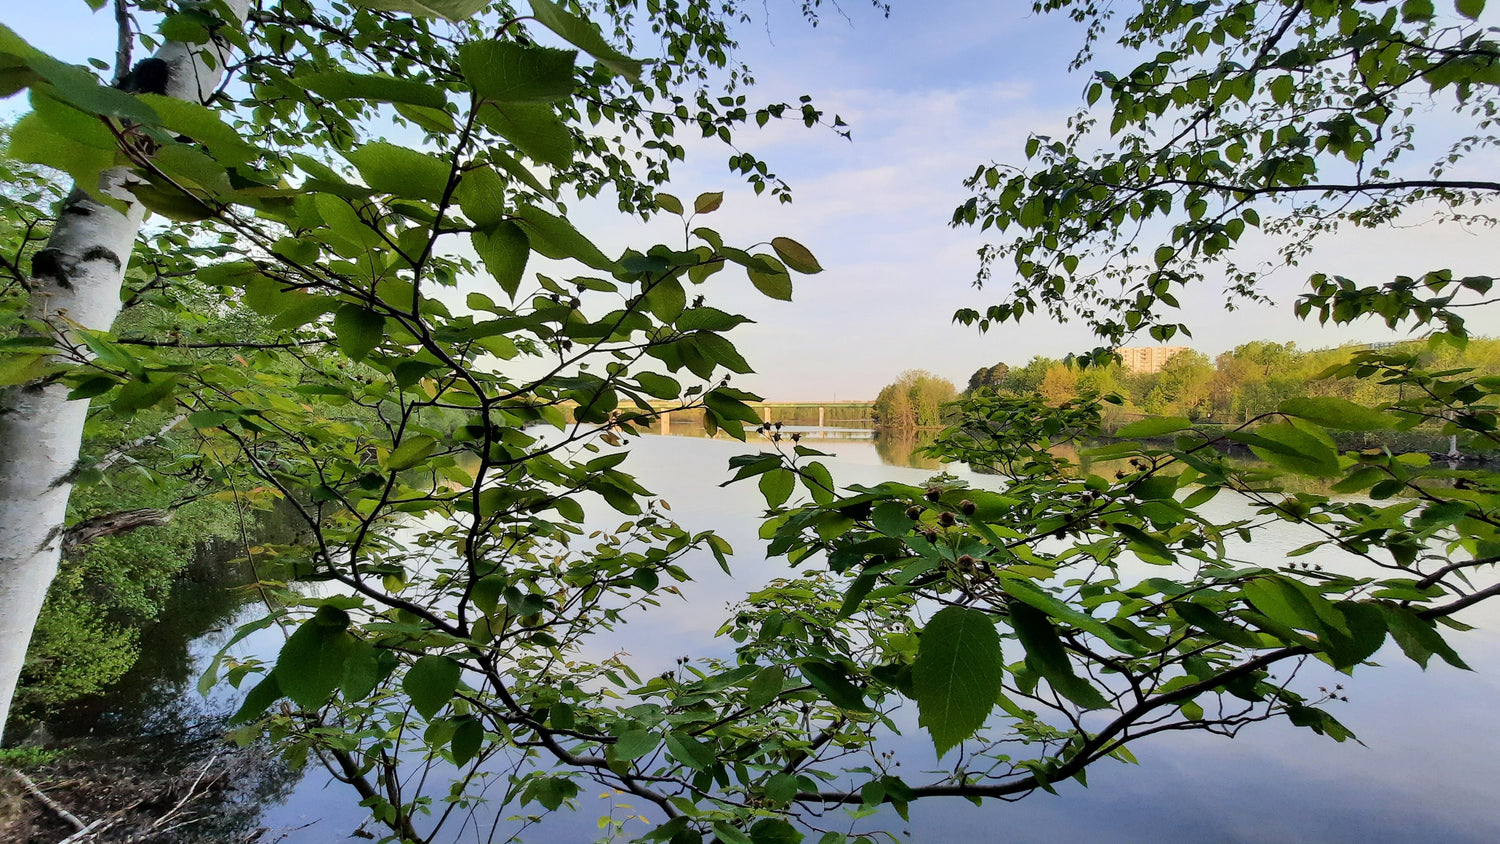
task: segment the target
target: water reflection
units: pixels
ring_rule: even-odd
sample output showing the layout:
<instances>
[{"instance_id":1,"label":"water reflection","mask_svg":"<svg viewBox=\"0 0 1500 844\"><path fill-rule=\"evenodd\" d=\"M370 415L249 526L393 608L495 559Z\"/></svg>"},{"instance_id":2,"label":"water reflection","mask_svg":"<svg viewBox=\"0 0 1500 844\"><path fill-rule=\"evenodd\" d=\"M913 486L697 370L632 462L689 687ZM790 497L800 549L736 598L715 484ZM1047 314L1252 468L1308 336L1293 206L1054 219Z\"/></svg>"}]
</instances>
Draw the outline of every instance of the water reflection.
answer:
<instances>
[{"instance_id":1,"label":"water reflection","mask_svg":"<svg viewBox=\"0 0 1500 844\"><path fill-rule=\"evenodd\" d=\"M1484 727L1500 694L1500 637L1481 631L1457 637L1459 651L1477 672L1462 672L1436 661L1425 673L1393 650L1376 656L1386 667L1346 677L1313 661L1304 670L1306 683L1343 683L1351 700L1333 710L1366 744L1338 744L1281 722L1254 725L1234 741L1191 733L1162 736L1135 746L1141 765L1104 764L1089 771L1089 789L1072 780L1015 804L937 800L912 805L910 825L891 815L858 824L835 809L818 823L825 828L891 828L910 841L1245 841L1428 841L1479 842L1500 840L1500 819L1492 809L1492 784L1500 767L1500 734ZM588 643L587 659L624 651L642 677L671 668L678 657L728 656L734 643L713 637L732 604L748 592L788 573L783 560L765 560L757 533L763 502L753 482L721 487L731 455L767 450L771 443L675 436L640 438L624 468L673 505L673 516L694 530L713 528L737 549L732 576L722 573L708 555L683 562L696 579L656 611L632 613L627 624ZM345 840L366 818L352 789L314 768L302 779L268 769L247 776L252 796L239 806L290 844ZM148 733L154 724L191 722L194 662L217 647L224 634L179 631L180 641L149 646L162 657L141 670L141 693L116 709L137 709L138 722L117 711L113 723ZM921 437L856 439L851 436L820 439L811 445L834 456L826 460L840 484L920 483L939 467L920 455ZM523 835L527 841L590 841L599 836L596 820L622 799L584 792L578 813L552 816ZM942 769L907 707L894 718L905 735L892 739L906 777L917 782L938 778L920 773ZM1307 539L1290 527L1281 533L1264 533L1238 554L1271 566ZM1463 619L1491 631L1498 626L1495 609L1482 606ZM203 603L203 618L217 617L206 591L225 589L205 582L203 593L186 592L183 600ZM1213 518L1231 518L1242 504L1224 495L1210 504ZM957 465L944 469L977 485L994 486L999 480ZM271 655L279 643L267 630L267 638L247 640L247 646ZM501 840L521 827L500 821L498 837L467 835L464 840ZM489 831L494 809L480 808L476 828Z\"/></svg>"}]
</instances>

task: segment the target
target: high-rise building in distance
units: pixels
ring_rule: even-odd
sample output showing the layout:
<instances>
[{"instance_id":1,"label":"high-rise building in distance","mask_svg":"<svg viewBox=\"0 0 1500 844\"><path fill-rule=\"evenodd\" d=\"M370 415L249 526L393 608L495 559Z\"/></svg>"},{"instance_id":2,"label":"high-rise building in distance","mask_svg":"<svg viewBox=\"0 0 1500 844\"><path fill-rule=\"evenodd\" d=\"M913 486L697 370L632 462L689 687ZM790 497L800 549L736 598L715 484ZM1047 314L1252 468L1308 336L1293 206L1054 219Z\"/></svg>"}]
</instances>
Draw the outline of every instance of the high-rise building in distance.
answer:
<instances>
[{"instance_id":1,"label":"high-rise building in distance","mask_svg":"<svg viewBox=\"0 0 1500 844\"><path fill-rule=\"evenodd\" d=\"M1152 347L1121 347L1114 350L1121 358L1123 367L1132 374L1153 373L1160 371L1167 361L1177 354L1189 349L1185 346L1156 346Z\"/></svg>"}]
</instances>

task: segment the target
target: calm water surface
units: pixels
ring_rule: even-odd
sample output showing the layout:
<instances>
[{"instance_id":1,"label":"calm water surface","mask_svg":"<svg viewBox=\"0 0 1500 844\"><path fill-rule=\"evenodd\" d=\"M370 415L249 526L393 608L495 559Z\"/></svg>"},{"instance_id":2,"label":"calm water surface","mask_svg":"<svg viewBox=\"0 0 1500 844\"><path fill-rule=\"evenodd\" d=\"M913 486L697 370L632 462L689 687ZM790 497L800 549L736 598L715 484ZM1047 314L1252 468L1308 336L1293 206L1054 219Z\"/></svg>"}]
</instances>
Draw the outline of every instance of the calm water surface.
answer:
<instances>
[{"instance_id":1,"label":"calm water surface","mask_svg":"<svg viewBox=\"0 0 1500 844\"><path fill-rule=\"evenodd\" d=\"M1425 673L1394 650L1376 656L1387 667L1344 677L1315 662L1303 669L1304 689L1341 681L1351 699L1330 709L1365 742L1340 744L1280 722L1251 725L1236 739L1186 734L1159 736L1133 746L1141 765L1103 764L1090 770L1088 789L1072 781L1058 785L1059 795L1037 793L1015 804L987 803L981 808L957 799L913 803L909 825L893 817L878 819L903 840L925 842L987 841L1026 842L1500 842L1500 732L1493 723L1500 700L1500 610L1482 608L1462 618L1482 628L1457 639L1457 648L1476 672L1460 672L1435 659ZM730 456L762 449L730 440L675 437L641 437L624 467L672 505L672 515L689 530L712 528L734 545L733 577L725 576L707 554L690 569L697 580L683 586L684 601L665 597L661 607L591 644L596 656L624 650L642 677L669 669L679 656L727 655L734 643L712 638L732 604L745 594L786 573L781 561L765 561L756 529L763 503L751 482L721 489ZM365 816L352 789L311 766L300 779L262 797L260 823L270 829L262 840L302 844L349 840ZM920 482L937 468L910 456L910 443L839 438L807 442L836 456L826 461L839 483ZM597 818L621 800L584 786L577 815L555 817L524 835L526 841L583 842L598 838ZM172 696L183 713L205 713L234 706L223 689L205 703L177 668L166 676L136 676L131 685L151 689L154 700ZM924 781L919 772L938 766L907 711L897 715L908 735L893 742L908 781ZM1271 566L1308 539L1296 530L1260 537L1242 556ZM214 631L189 642L188 658L202 663L228 635ZM273 656L281 641L274 630L246 642L251 650ZM849 829L852 823L836 809L818 823L821 828ZM980 486L995 481L951 466L949 471ZM1240 506L1223 495L1213 503L1226 518ZM471 826L458 841L483 841ZM502 822L498 841L517 829ZM255 616L254 606L239 613L244 620Z\"/></svg>"}]
</instances>

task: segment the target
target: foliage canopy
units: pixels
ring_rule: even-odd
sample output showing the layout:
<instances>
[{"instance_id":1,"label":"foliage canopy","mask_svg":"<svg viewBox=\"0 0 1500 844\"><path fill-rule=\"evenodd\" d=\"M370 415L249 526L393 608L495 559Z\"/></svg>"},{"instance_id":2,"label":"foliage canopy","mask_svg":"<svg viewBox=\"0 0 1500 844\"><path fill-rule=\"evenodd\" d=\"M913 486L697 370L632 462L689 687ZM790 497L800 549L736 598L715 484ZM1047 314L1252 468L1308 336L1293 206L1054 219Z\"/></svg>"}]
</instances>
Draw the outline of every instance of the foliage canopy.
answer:
<instances>
[{"instance_id":1,"label":"foliage canopy","mask_svg":"<svg viewBox=\"0 0 1500 844\"><path fill-rule=\"evenodd\" d=\"M15 385L57 378L116 415L180 409L199 440L162 471L202 473L252 502L290 502L314 536L308 545L270 547L297 580L330 584L308 593L268 580L272 611L234 639L279 622L291 629L274 665L222 651L203 679L246 688L239 736L271 735L292 760L325 759L397 840L434 840L479 806L470 786L496 777L506 806L533 812L570 806L590 779L651 804L654 841L795 842L810 829L837 843L814 811L847 803L861 815L931 797L1005 798L1050 788L1104 758L1130 760L1136 739L1176 729L1224 732L1276 716L1342 741L1351 734L1326 708L1332 693L1299 691L1275 667L1309 658L1352 672L1391 640L1413 661L1464 664L1446 637L1462 609L1495 596L1499 485L1487 471L1440 479L1422 457L1337 449L1328 429L1412 426L1425 419L1495 439L1494 379L1425 369L1407 352L1362 352L1334 375L1410 386L1399 400L1357 409L1331 397L1289 401L1232 429L1202 433L1186 417L1143 420L1098 447L1099 401L971 395L935 453L994 471L1004 488L978 490L941 476L930 485L838 486L817 450L772 436L769 450L733 459L734 481L757 481L768 503L762 535L794 572L748 598L723 628L735 652L644 679L620 658L584 659L581 644L690 577L689 555L728 565L724 540L674 524L667 507L623 470L621 443L662 410L703 406L709 426L737 437L767 430L729 376L750 368L726 335L746 320L706 303L728 265L773 298L821 266L796 240L739 248L700 222L723 198L653 193L682 151L670 138L681 127L723 137L747 119L822 119L812 106L758 108L698 88L727 59L733 4L605 5L602 31L574 6L531 0L529 14L467 0L367 0L324 8L293 1L254 11L243 29L209 6L164 5L163 38L224 38L245 56L213 109L112 89L0 30L5 85L28 92L35 110L16 127L11 153L93 182L106 167L129 167L136 197L175 225L132 259L129 293L182 319L147 337L9 320L4 371ZM958 220L1020 233L987 254L1012 257L1021 280L1008 304L960 318L986 325L1042 309L1084 317L1111 341L1143 327L1165 340L1173 287L1194 281L1257 219L1254 202L1291 201L1271 231L1284 235L1337 220L1372 226L1428 199L1471 209L1488 185L1391 175L1415 119L1402 98L1433 92L1486 131L1495 48L1473 23L1439 24L1430 4L1149 1L1122 25L1124 46L1165 50L1127 75L1100 74L1089 99L1108 93L1112 146L1088 158L1081 135L1029 144L1037 172L981 167ZM1369 314L1435 326L1446 343L1465 339L1450 293L1489 285L1436 272L1374 292L1322 276L1301 308L1340 321ZM688 239L607 255L571 223L561 195L610 189L624 209L682 216ZM953 767L925 782L907 778L878 751L905 700ZM1287 521L1308 530L1307 560L1262 561L1249 550L1258 533ZM203 323L189 290L258 314L269 339ZM1148 262L1128 221L1177 214ZM1118 463L1113 475L1082 471L1054 450L1065 443ZM1320 180L1340 157L1367 180L1350 189ZM628 55L647 29L666 51L650 65ZM1099 7L1062 0L1043 7L1068 11L1107 30ZM730 165L777 191L762 164L737 151ZM374 137L393 112L419 144ZM1225 458L1231 445L1247 447L1272 467L1247 469ZM1282 491L1296 475L1328 481L1331 494ZM1228 518L1204 506L1225 492L1249 503ZM423 790L408 765L450 782ZM1349 193L1365 198L1328 215L1319 209Z\"/></svg>"}]
</instances>

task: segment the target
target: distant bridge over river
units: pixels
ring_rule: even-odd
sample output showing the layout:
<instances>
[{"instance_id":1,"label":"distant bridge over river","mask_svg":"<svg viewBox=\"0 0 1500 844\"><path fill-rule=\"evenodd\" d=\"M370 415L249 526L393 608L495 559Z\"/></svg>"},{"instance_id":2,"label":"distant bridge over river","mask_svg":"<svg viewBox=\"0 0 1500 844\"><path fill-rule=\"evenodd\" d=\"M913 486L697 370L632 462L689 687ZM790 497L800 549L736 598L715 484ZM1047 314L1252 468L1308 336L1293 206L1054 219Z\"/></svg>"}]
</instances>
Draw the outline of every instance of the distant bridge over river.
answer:
<instances>
[{"instance_id":1,"label":"distant bridge over river","mask_svg":"<svg viewBox=\"0 0 1500 844\"><path fill-rule=\"evenodd\" d=\"M840 429L874 427L873 401L829 401L825 402L756 402L750 404L766 422L774 423L779 422L792 428ZM671 433L674 426L690 425L701 427L703 416L702 409L669 411L664 408L653 428L658 428L660 433Z\"/></svg>"}]
</instances>

